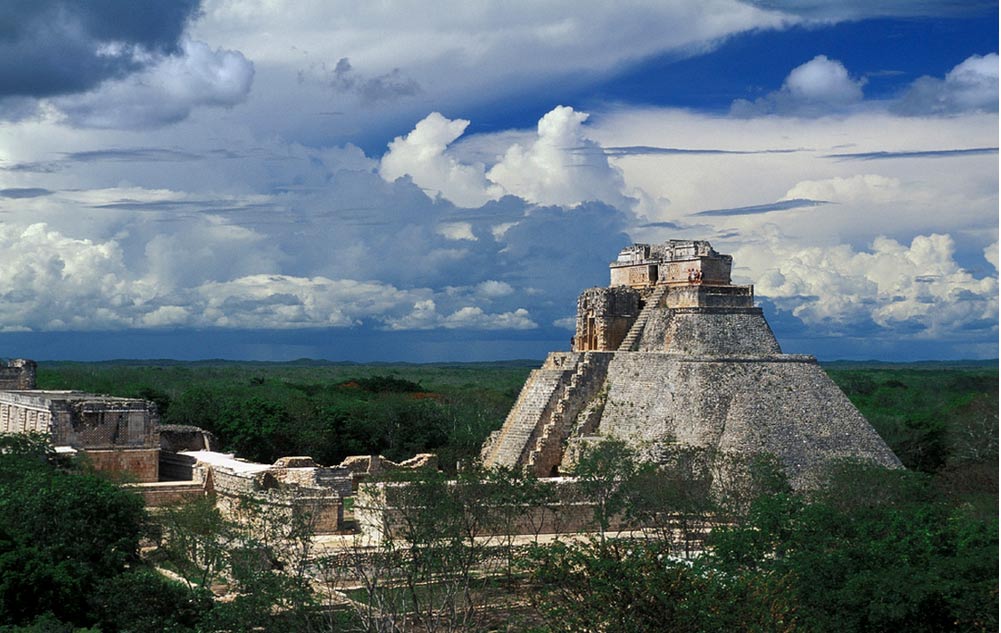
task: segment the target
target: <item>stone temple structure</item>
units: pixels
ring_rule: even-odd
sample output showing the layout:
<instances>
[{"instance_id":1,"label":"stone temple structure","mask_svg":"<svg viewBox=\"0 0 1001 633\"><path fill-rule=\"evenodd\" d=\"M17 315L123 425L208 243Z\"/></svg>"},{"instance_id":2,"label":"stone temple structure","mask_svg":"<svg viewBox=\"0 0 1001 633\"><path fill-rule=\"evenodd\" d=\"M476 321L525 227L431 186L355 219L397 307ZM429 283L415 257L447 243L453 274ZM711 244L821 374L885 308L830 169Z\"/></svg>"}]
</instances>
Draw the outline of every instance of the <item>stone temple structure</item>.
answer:
<instances>
[{"instance_id":1,"label":"stone temple structure","mask_svg":"<svg viewBox=\"0 0 1001 633\"><path fill-rule=\"evenodd\" d=\"M701 446L738 454L767 453L779 458L794 488L810 487L829 460L843 458L867 459L887 467L901 467L898 459L812 356L783 354L759 307L754 306L753 287L731 284L732 257L716 252L707 241L672 240L659 245L637 244L622 250L611 266L611 286L587 289L578 298L576 328L571 352L552 352L540 369L532 371L503 427L491 435L480 453L486 466L524 467L542 478L567 472L582 445L605 438L618 438L652 460L672 444Z\"/></svg>"},{"instance_id":2,"label":"stone temple structure","mask_svg":"<svg viewBox=\"0 0 1001 633\"><path fill-rule=\"evenodd\" d=\"M115 397L64 390L37 390L35 386L36 364L28 359L16 359L0 364L0 433L16 433L35 432L49 435L57 450L85 451L95 470L124 474L138 482L156 482L159 477L160 442L159 418L154 404L141 399Z\"/></svg>"}]
</instances>

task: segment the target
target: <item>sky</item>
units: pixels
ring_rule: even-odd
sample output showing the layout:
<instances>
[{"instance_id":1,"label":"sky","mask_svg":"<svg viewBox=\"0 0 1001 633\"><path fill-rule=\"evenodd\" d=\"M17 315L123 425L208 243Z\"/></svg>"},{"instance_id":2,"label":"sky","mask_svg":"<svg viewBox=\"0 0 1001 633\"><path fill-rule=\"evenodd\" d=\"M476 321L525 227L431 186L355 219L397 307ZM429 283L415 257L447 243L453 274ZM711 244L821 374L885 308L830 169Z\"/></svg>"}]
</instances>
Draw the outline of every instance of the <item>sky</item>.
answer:
<instances>
[{"instance_id":1,"label":"sky","mask_svg":"<svg viewBox=\"0 0 1001 633\"><path fill-rule=\"evenodd\" d=\"M359 3L321 0L195 0L80 3L72 0L12 0L0 7L0 357L88 360L123 358L400 361L461 361L536 358L569 347L577 296L584 288L608 284L608 264L628 243L701 238L734 257L734 282L755 284L755 294L784 351L834 359L922 360L998 357L998 4L976 0L786 0L464 1Z\"/></svg>"}]
</instances>

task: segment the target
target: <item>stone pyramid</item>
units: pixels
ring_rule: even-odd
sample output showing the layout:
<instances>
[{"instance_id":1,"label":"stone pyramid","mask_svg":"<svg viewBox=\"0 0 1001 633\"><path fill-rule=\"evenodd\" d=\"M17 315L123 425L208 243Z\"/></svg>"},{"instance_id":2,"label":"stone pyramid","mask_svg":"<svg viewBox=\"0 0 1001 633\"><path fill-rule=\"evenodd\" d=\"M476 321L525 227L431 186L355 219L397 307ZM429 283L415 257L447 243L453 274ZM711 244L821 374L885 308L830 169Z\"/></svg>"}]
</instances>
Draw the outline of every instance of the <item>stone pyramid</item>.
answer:
<instances>
[{"instance_id":1,"label":"stone pyramid","mask_svg":"<svg viewBox=\"0 0 1001 633\"><path fill-rule=\"evenodd\" d=\"M901 467L898 459L812 356L783 354L760 308L754 306L753 287L731 284L732 257L715 252L707 241L672 240L660 245L636 244L623 250L611 267L611 286L584 290L578 299L576 331L571 352L552 352L540 369L532 371L503 427L491 435L481 451L485 465L523 467L543 478L568 471L577 447L604 438L618 438L651 459L670 444L699 446L743 454L768 453L779 459L795 489L811 486L831 459L848 458L868 460L887 467Z\"/></svg>"}]
</instances>

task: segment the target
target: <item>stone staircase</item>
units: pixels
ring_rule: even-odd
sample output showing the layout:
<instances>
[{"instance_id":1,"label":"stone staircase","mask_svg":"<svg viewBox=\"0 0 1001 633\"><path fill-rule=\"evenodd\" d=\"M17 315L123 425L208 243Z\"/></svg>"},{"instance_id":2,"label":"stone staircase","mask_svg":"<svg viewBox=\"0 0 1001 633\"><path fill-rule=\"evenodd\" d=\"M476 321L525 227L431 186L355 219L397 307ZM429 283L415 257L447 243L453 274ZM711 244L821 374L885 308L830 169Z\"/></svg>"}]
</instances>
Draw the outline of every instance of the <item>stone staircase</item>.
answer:
<instances>
[{"instance_id":1,"label":"stone staircase","mask_svg":"<svg viewBox=\"0 0 1001 633\"><path fill-rule=\"evenodd\" d=\"M558 399L549 414L541 419L536 432L530 440L531 449L527 455L526 466L535 476L544 477L553 475L555 467L559 465L562 459L564 445L579 414L595 396L603 385L612 353L583 353L583 358L577 365L568 382L563 385Z\"/></svg>"},{"instance_id":2,"label":"stone staircase","mask_svg":"<svg viewBox=\"0 0 1001 633\"><path fill-rule=\"evenodd\" d=\"M552 353L541 368L531 372L516 402L500 430L491 436L481 453L483 464L488 467L501 466L515 467L525 465L524 455L541 425L550 415L564 391L562 387L570 382L582 355L578 353Z\"/></svg>"},{"instance_id":3,"label":"stone staircase","mask_svg":"<svg viewBox=\"0 0 1001 633\"><path fill-rule=\"evenodd\" d=\"M668 291L668 285L658 285L647 299L645 305L620 345L617 351L636 351L637 343L645 328L646 324L651 316L660 305Z\"/></svg>"}]
</instances>

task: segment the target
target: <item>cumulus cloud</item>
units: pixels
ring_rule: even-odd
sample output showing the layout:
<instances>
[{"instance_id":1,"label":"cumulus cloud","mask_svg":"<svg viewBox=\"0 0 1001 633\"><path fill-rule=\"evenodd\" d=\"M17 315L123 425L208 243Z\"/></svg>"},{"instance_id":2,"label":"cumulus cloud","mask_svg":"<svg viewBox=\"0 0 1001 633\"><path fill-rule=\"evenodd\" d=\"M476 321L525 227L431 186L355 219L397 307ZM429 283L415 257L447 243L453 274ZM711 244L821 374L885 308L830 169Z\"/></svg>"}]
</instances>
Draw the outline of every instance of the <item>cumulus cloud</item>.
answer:
<instances>
[{"instance_id":1,"label":"cumulus cloud","mask_svg":"<svg viewBox=\"0 0 1001 633\"><path fill-rule=\"evenodd\" d=\"M610 164L600 145L588 138L583 125L589 115L564 106L558 106L540 118L534 138L509 144L487 172L482 162L465 163L447 150L463 133L469 124L467 120L450 120L437 113L432 113L418 123L410 133L391 142L380 164L380 174L387 180L408 176L431 195L440 195L459 206L474 207L509 194L535 204L572 206L587 201L600 201L621 208L629 208L636 202L621 193L624 186L620 171Z\"/></svg>"},{"instance_id":2,"label":"cumulus cloud","mask_svg":"<svg viewBox=\"0 0 1001 633\"><path fill-rule=\"evenodd\" d=\"M367 323L393 330L442 328L451 329L531 329L537 327L524 308L489 313L477 305L459 305L439 314L432 288L400 289L382 282L271 274L250 274L228 278L215 266L208 269L225 277L189 286L172 284L154 269L140 278L126 264L121 245L113 239L103 242L70 238L39 223L23 228L0 227L0 244L7 255L0 264L0 284L5 290L0 297L0 331L43 331L181 327L253 329L284 329L354 327ZM461 303L476 295L489 300L513 294L509 284L490 280L475 287L473 293L456 299ZM439 293L438 302L455 303L446 293ZM174 255L183 260L186 251L182 248Z\"/></svg>"},{"instance_id":3,"label":"cumulus cloud","mask_svg":"<svg viewBox=\"0 0 1001 633\"><path fill-rule=\"evenodd\" d=\"M740 249L733 255L757 273L756 293L773 300L779 308L790 312L818 333L849 335L871 330L873 326L902 336L956 338L969 331L997 332L998 282L996 277L976 278L954 261L955 242L948 234L917 235L908 245L883 237L876 238L868 251L856 251L848 245L803 248L775 239Z\"/></svg>"},{"instance_id":4,"label":"cumulus cloud","mask_svg":"<svg viewBox=\"0 0 1001 633\"><path fill-rule=\"evenodd\" d=\"M917 79L893 105L894 111L907 115L952 114L960 112L981 111L996 112L998 108L999 72L999 58L997 53L982 55L974 55L966 59L951 70L941 79L926 76Z\"/></svg>"},{"instance_id":5,"label":"cumulus cloud","mask_svg":"<svg viewBox=\"0 0 1001 633\"><path fill-rule=\"evenodd\" d=\"M194 108L204 106L231 107L244 101L249 94L254 76L254 65L239 51L214 49L204 42L185 40L179 54L163 57L156 64L133 76L108 82L85 94L57 98L52 101L72 126L103 128L141 129L166 125L180 121L188 117Z\"/></svg>"},{"instance_id":6,"label":"cumulus cloud","mask_svg":"<svg viewBox=\"0 0 1001 633\"><path fill-rule=\"evenodd\" d=\"M461 119L449 120L437 112L433 112L417 123L414 129L404 137L397 137L390 144L380 163L379 172L384 179L391 181L407 175L418 185L434 194L440 194L457 205L467 207L480 206L489 200L499 198L501 191L487 182L482 164L462 164L452 156L446 155L446 148L463 134L470 121Z\"/></svg>"},{"instance_id":7,"label":"cumulus cloud","mask_svg":"<svg viewBox=\"0 0 1001 633\"><path fill-rule=\"evenodd\" d=\"M539 207L510 196L470 209L459 208L443 199L433 200L407 178L387 183L356 152L301 149L303 162L316 172L296 170L301 187L280 187L276 193L236 195L126 186L96 189L5 187L15 204L4 208L6 239L0 246L8 254L0 281L8 291L6 308L0 311L0 329L79 330L135 328L314 328L528 330L553 320L547 313L572 304L582 279L599 279L606 275L607 255L627 243L628 216L614 207L593 202L573 208ZM121 146L111 150L87 150L88 159L44 177L62 182L83 166L104 171L114 178L143 173L135 167L148 154L158 170L190 184L188 173L211 173L233 161L232 174L258 174L263 163L273 175L286 171L270 154L239 154L234 158L198 153L187 160L163 162L152 148L136 152ZM79 251L94 262L64 279L64 259ZM594 249L579 248L586 239Z\"/></svg>"},{"instance_id":8,"label":"cumulus cloud","mask_svg":"<svg viewBox=\"0 0 1001 633\"><path fill-rule=\"evenodd\" d=\"M818 55L811 60L793 69L787 77L780 89L754 101L738 99L731 106L731 114L738 116L753 116L765 114L791 114L799 116L818 116L844 110L862 101L864 80L851 77L843 64L824 55Z\"/></svg>"},{"instance_id":9,"label":"cumulus cloud","mask_svg":"<svg viewBox=\"0 0 1001 633\"><path fill-rule=\"evenodd\" d=\"M500 161L489 170L486 177L510 193L532 202L543 204L573 205L590 200L599 201L626 209L630 203L621 192L623 187L621 173L611 165L597 143L587 137L583 125L589 115L565 106L558 106L538 120L537 137L531 145L516 144L507 149Z\"/></svg>"},{"instance_id":10,"label":"cumulus cloud","mask_svg":"<svg viewBox=\"0 0 1001 633\"><path fill-rule=\"evenodd\" d=\"M782 200L812 199L838 203L877 202L889 202L900 200L903 194L901 183L898 179L890 178L877 174L858 174L847 177L837 177L828 179L804 181L798 183L788 190Z\"/></svg>"},{"instance_id":11,"label":"cumulus cloud","mask_svg":"<svg viewBox=\"0 0 1001 633\"><path fill-rule=\"evenodd\" d=\"M386 330L427 330L440 328L449 329L482 330L530 330L538 327L526 309L520 308L505 313L488 313L478 306L464 306L448 314L441 314L435 301L431 299L415 302L410 313L400 318L388 320Z\"/></svg>"},{"instance_id":12,"label":"cumulus cloud","mask_svg":"<svg viewBox=\"0 0 1001 633\"><path fill-rule=\"evenodd\" d=\"M131 311L148 296L149 289L129 278L120 247L115 241L96 242L85 239L72 239L39 222L26 227L0 225L0 244L5 255L0 262L0 328L35 328L49 330L119 328L129 326Z\"/></svg>"},{"instance_id":13,"label":"cumulus cloud","mask_svg":"<svg viewBox=\"0 0 1001 633\"><path fill-rule=\"evenodd\" d=\"M997 272L999 265L999 245L997 241L985 247L983 253L985 258L994 268Z\"/></svg>"},{"instance_id":14,"label":"cumulus cloud","mask_svg":"<svg viewBox=\"0 0 1001 633\"><path fill-rule=\"evenodd\" d=\"M323 277L304 278L285 275L251 275L227 281L206 283L195 289L196 305L200 308L202 325L232 328L260 328L283 329L310 327L346 327L360 324L362 319L378 318L402 309L417 297L427 296L428 290L402 291L390 285L374 282L361 282L353 280L335 280Z\"/></svg>"}]
</instances>

